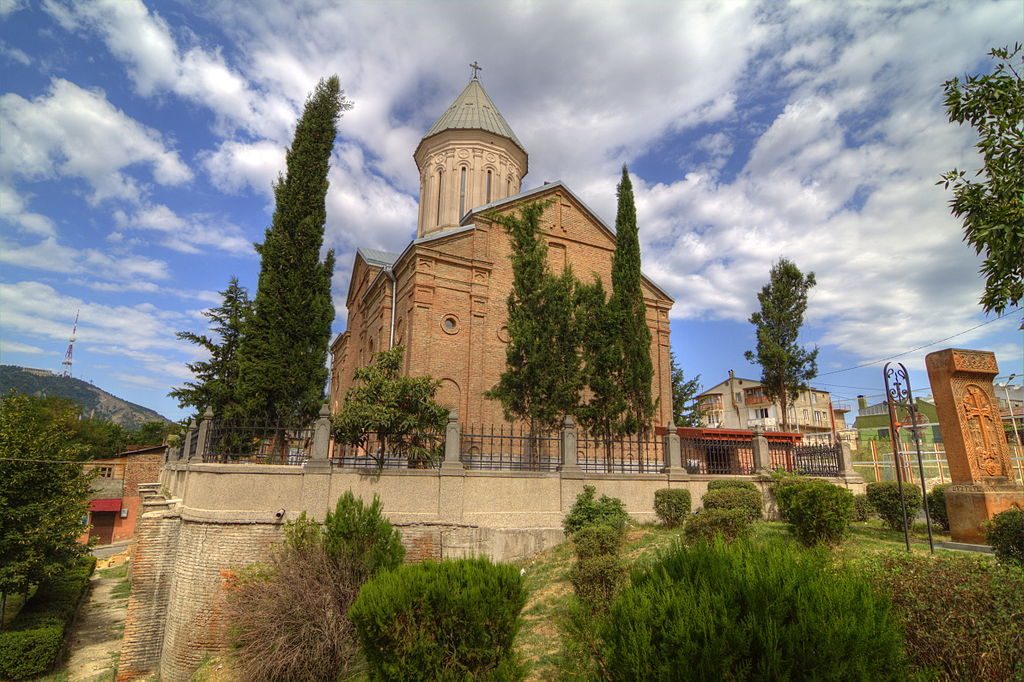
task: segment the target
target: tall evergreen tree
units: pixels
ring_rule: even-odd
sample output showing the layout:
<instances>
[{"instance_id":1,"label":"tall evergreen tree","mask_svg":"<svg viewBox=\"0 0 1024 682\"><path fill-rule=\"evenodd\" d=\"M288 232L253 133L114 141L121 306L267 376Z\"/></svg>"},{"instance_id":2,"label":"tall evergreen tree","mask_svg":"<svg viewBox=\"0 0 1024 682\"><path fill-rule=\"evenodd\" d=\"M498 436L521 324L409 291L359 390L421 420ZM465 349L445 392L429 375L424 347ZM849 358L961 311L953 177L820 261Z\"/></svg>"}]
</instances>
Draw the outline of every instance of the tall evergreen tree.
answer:
<instances>
[{"instance_id":1,"label":"tall evergreen tree","mask_svg":"<svg viewBox=\"0 0 1024 682\"><path fill-rule=\"evenodd\" d=\"M340 90L338 78L334 76L320 82L307 102L286 158L286 171L273 186L276 205L271 227L266 230L264 244L255 246L262 260L252 318L244 333L240 350L240 389L248 414L282 424L312 420L322 403L328 374L326 359L334 310L330 292L335 253L329 249L322 262L320 256L326 219L325 199L328 187L327 176L339 115L351 107Z\"/></svg>"},{"instance_id":2,"label":"tall evergreen tree","mask_svg":"<svg viewBox=\"0 0 1024 682\"><path fill-rule=\"evenodd\" d=\"M586 402L578 408L577 415L581 423L592 434L608 442L616 431L626 406L619 375L621 367L621 349L619 343L619 332L601 280L595 276L593 284L578 284L576 299L576 317L582 364L583 382L588 388Z\"/></svg>"},{"instance_id":3,"label":"tall evergreen tree","mask_svg":"<svg viewBox=\"0 0 1024 682\"><path fill-rule=\"evenodd\" d=\"M670 360L673 422L676 426L691 427L699 427L701 423L701 411L696 397L701 391L700 374L689 380L685 378L684 370L678 365L674 353L670 352Z\"/></svg>"},{"instance_id":4,"label":"tall evergreen tree","mask_svg":"<svg viewBox=\"0 0 1024 682\"><path fill-rule=\"evenodd\" d=\"M617 189L618 205L616 221L616 242L612 265L612 290L611 305L616 321L621 346L621 386L626 405L621 427L623 433L646 432L650 427L655 407L652 395L653 367L651 359L651 338L646 319L646 310L641 285L641 259L635 206L632 187L627 168L624 164L621 181Z\"/></svg>"},{"instance_id":5,"label":"tall evergreen tree","mask_svg":"<svg viewBox=\"0 0 1024 682\"><path fill-rule=\"evenodd\" d=\"M510 236L513 286L507 302L509 339L506 351L506 367L497 384L484 395L500 401L507 419L528 421L532 431L558 428L564 416L574 412L579 400L580 384L579 358L572 311L575 279L569 269L556 278L547 269L547 248L540 234L539 222L546 204L536 203L525 205L517 215L495 215L494 220L504 228Z\"/></svg>"},{"instance_id":6,"label":"tall evergreen tree","mask_svg":"<svg viewBox=\"0 0 1024 682\"><path fill-rule=\"evenodd\" d=\"M209 406L218 418L229 419L238 415L239 407L239 347L244 329L252 313L252 304L245 289L239 285L237 277L231 277L227 289L221 292L222 303L202 313L210 322L210 329L216 337L188 332L178 332L177 337L205 349L209 354L209 359L186 364L196 379L172 390L169 395L177 399L180 407L192 407L200 417Z\"/></svg>"},{"instance_id":7,"label":"tall evergreen tree","mask_svg":"<svg viewBox=\"0 0 1024 682\"><path fill-rule=\"evenodd\" d=\"M762 311L753 313L749 320L756 328L757 342L756 351L746 351L745 356L751 363L762 365L761 381L766 396L781 407L783 428L788 430L788 405L796 400L801 392L808 389L808 382L817 375L816 359L819 349L808 351L798 344L798 338L807 306L808 291L816 284L814 272L804 275L794 263L782 257L771 269L769 283L764 286L758 296Z\"/></svg>"}]
</instances>

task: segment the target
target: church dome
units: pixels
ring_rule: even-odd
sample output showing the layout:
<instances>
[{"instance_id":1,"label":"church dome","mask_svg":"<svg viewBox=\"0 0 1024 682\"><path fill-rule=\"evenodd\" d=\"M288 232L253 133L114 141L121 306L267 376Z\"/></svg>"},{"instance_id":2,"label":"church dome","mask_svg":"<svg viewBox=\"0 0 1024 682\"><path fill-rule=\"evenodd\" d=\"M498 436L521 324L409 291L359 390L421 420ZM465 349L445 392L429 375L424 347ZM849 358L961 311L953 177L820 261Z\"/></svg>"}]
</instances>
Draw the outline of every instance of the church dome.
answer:
<instances>
[{"instance_id":1,"label":"church dome","mask_svg":"<svg viewBox=\"0 0 1024 682\"><path fill-rule=\"evenodd\" d=\"M508 139L525 152L526 150L482 86L478 78L473 78L451 105L434 124L424 136L424 140L447 130L483 130Z\"/></svg>"}]
</instances>

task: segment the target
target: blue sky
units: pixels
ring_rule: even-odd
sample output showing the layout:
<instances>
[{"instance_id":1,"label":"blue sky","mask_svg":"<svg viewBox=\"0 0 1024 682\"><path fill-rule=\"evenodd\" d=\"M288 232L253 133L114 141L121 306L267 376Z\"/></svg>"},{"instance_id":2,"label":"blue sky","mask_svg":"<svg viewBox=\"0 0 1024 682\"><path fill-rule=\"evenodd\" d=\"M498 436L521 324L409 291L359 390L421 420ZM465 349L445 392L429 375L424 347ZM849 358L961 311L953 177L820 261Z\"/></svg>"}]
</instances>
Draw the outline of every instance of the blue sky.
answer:
<instances>
[{"instance_id":1,"label":"blue sky","mask_svg":"<svg viewBox=\"0 0 1024 682\"><path fill-rule=\"evenodd\" d=\"M945 169L977 166L972 130L951 126L943 116L941 84L949 77L988 68L987 50L1020 38L1024 24L1021 2L711 3L204 2L0 1L0 362L59 370L75 311L81 309L74 375L175 418L183 415L166 391L186 380L195 349L174 339L175 330L204 330L202 314L233 274L253 291L259 264L250 243L260 241L273 209L270 192L304 98L321 76L336 73L355 107L342 120L331 171L326 242L337 251L335 333L345 327L344 299L354 250L360 246L400 251L415 232L417 179L412 154L419 139L467 82L470 61L480 60L484 85L531 155L525 189L560 178L611 223L619 166L627 162L634 174L645 270L675 297L671 344L684 369L711 387L733 369L741 376L760 376L742 356L755 343L748 319L772 263L783 255L817 274L803 340L821 348L819 386L852 403L857 394L881 397L881 365L845 371L977 327L944 343L902 355L920 392L927 392L923 354L949 345L994 350L1004 373L1024 374L1021 312L1000 319L980 314L978 265L935 182Z\"/></svg>"}]
</instances>

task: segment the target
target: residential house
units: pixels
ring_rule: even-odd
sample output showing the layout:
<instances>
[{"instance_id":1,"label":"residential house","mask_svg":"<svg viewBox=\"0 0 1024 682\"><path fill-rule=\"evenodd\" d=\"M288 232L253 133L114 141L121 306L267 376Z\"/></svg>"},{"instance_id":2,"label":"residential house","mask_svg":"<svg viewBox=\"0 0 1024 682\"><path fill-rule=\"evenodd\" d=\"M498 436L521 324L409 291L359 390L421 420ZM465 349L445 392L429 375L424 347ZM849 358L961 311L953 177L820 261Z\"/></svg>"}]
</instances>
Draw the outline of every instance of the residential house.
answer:
<instances>
[{"instance_id":1,"label":"residential house","mask_svg":"<svg viewBox=\"0 0 1024 682\"><path fill-rule=\"evenodd\" d=\"M142 511L139 484L158 480L160 470L164 462L166 445L140 447L119 453L113 457L89 461L84 468L88 471L95 471L86 522L89 529L79 538L83 543L94 537L99 546L133 539L137 520Z\"/></svg>"}]
</instances>

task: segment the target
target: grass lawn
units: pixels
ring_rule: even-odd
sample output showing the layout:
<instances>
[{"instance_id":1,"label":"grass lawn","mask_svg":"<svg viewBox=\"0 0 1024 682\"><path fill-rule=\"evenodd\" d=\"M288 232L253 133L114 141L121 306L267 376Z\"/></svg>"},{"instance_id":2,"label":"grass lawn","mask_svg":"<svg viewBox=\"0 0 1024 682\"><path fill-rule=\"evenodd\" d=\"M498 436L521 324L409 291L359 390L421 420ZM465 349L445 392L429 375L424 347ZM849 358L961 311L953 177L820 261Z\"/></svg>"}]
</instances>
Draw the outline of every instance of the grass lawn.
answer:
<instances>
[{"instance_id":1,"label":"grass lawn","mask_svg":"<svg viewBox=\"0 0 1024 682\"><path fill-rule=\"evenodd\" d=\"M529 667L529 680L554 679L558 677L557 661L561 647L558 622L567 607L572 588L568 577L573 558L571 543L566 542L518 565L526 569L525 580L530 596L523 612L523 623L516 640L516 648ZM888 550L905 550L903 533L890 530L879 520L851 524L851 534L842 545L835 550L838 559L848 559ZM654 525L630 526L627 533L624 554L629 564L656 556L659 549L665 548L682 535L681 529L667 529ZM753 538L792 538L788 525L781 522L761 522L754 526ZM911 538L912 552L928 553L927 534L914 532ZM935 532L935 542L950 540L948 536ZM936 548L936 552L947 552Z\"/></svg>"}]
</instances>

